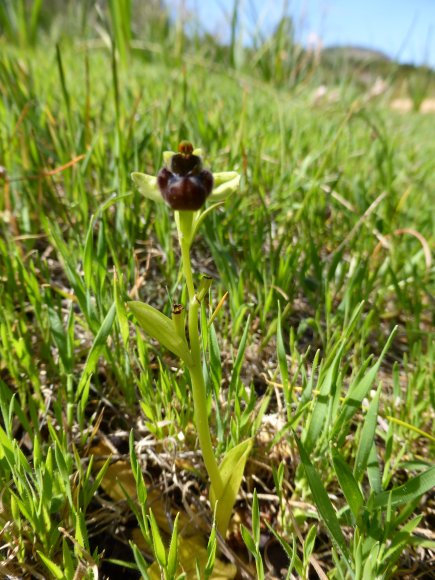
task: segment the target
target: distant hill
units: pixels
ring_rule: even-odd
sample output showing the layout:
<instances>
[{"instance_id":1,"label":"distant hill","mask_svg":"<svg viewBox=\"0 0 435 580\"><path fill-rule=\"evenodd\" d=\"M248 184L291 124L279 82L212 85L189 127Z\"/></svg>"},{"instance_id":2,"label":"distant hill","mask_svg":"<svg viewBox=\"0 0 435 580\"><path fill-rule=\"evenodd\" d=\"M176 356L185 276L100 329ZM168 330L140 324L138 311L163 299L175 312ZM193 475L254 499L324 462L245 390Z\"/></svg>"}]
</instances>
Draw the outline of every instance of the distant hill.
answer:
<instances>
[{"instance_id":1,"label":"distant hill","mask_svg":"<svg viewBox=\"0 0 435 580\"><path fill-rule=\"evenodd\" d=\"M346 45L344 46L334 46L328 47L322 50L322 56L326 59L352 61L356 61L362 64L376 62L392 62L392 60L386 55L380 51L363 47Z\"/></svg>"}]
</instances>

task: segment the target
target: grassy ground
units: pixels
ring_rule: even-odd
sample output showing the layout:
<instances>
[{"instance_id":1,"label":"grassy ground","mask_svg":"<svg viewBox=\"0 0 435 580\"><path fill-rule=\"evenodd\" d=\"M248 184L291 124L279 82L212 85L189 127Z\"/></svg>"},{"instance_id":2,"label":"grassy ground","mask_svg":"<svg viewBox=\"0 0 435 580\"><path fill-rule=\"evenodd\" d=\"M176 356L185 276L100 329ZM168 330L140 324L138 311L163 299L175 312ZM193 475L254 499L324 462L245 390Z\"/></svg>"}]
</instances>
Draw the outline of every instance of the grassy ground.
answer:
<instances>
[{"instance_id":1,"label":"grassy ground","mask_svg":"<svg viewBox=\"0 0 435 580\"><path fill-rule=\"evenodd\" d=\"M317 71L292 87L283 86L276 68L267 76L189 52L180 55L176 37L161 48L137 45L123 63L100 43L66 39L57 46L43 38L28 48L3 39L0 60L0 231L0 373L2 424L0 431L0 573L9 578L138 577L142 562L154 560L156 547L141 540L142 511L132 499L141 489L130 468L136 457L145 476L148 497L163 535L170 534L175 513L185 514L185 538L199 533L206 546L213 522L206 506L207 479L192 428L193 415L188 374L172 356L142 335L132 322L127 333L115 312L113 276L116 268L121 296L139 298L169 314L172 302L184 299L179 281L178 254L169 208L152 206L132 187L131 171L157 172L163 152L186 138L202 148L213 171L238 170L243 177L241 190L205 221L194 245L193 266L215 278L209 301L212 312L226 291L228 295L204 341L208 355L212 435L219 454L251 435L255 439L227 542L220 541L219 564L231 561L240 577L260 577L262 565L268 578L320 576L333 578L432 577L434 558L434 381L434 268L431 253L434 237L435 116L390 112L388 94L371 100L350 78L341 80L334 99L314 100Z\"/></svg>"}]
</instances>

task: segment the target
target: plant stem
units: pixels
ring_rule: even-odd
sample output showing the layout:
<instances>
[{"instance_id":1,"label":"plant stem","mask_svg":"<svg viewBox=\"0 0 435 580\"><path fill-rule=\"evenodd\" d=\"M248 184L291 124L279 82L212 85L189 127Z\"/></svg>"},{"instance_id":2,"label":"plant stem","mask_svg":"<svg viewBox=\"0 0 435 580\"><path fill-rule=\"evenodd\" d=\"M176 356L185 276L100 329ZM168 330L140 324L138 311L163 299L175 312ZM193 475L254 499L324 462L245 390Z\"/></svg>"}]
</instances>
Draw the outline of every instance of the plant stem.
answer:
<instances>
[{"instance_id":1,"label":"plant stem","mask_svg":"<svg viewBox=\"0 0 435 580\"><path fill-rule=\"evenodd\" d=\"M207 409L206 388L202 368L201 352L198 325L199 308L200 304L196 296L193 280L190 256L190 249L192 233L193 212L179 212L177 222L180 247L181 247L183 273L185 278L189 296L188 325L192 363L189 368L192 384L192 389L194 405L194 418L204 462L216 497L221 497L223 493L223 485L211 440Z\"/></svg>"},{"instance_id":2,"label":"plant stem","mask_svg":"<svg viewBox=\"0 0 435 580\"><path fill-rule=\"evenodd\" d=\"M223 485L218 466L215 457L210 435L206 399L205 382L200 364L189 368L192 382L192 388L194 403L194 418L204 462L206 468L216 496L220 498L223 494Z\"/></svg>"},{"instance_id":3,"label":"plant stem","mask_svg":"<svg viewBox=\"0 0 435 580\"><path fill-rule=\"evenodd\" d=\"M183 272L186 282L190 302L193 301L195 294L190 257L191 234L193 219L193 212L187 211L182 211L178 213L179 219L177 220L177 226L178 234L182 257L182 264Z\"/></svg>"}]
</instances>

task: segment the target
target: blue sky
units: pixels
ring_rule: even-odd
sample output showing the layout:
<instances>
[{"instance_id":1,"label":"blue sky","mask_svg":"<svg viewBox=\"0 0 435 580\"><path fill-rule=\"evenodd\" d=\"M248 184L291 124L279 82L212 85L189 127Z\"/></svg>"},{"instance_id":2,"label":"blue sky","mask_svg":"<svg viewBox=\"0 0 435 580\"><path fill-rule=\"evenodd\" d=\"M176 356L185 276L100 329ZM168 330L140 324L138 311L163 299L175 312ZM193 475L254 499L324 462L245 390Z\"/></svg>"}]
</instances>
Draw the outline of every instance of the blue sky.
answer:
<instances>
[{"instance_id":1,"label":"blue sky","mask_svg":"<svg viewBox=\"0 0 435 580\"><path fill-rule=\"evenodd\" d=\"M270 31L283 13L287 4L287 13L291 14L295 21L298 40L305 44L311 39L320 37L324 46L352 44L377 49L402 62L435 65L435 0L287 0L240 0L246 39L250 38L257 24L264 31ZM234 0L171 0L170 5L175 6L184 3L187 8L196 12L199 18L202 28L217 34L224 40L228 40L228 24Z\"/></svg>"}]
</instances>

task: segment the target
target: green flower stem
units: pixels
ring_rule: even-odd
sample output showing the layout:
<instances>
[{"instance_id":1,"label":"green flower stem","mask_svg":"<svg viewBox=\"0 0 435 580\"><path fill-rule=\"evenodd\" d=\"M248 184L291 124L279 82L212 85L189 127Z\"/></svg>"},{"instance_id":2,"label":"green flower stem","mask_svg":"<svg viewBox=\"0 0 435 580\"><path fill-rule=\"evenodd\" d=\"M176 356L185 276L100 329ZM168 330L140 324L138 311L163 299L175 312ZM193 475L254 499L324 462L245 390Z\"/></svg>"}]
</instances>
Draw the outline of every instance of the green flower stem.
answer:
<instances>
[{"instance_id":1,"label":"green flower stem","mask_svg":"<svg viewBox=\"0 0 435 580\"><path fill-rule=\"evenodd\" d=\"M192 233L193 219L193 212L189 211L178 212L178 220L176 218L178 234L182 257L182 264L183 272L186 282L190 302L193 301L195 294L190 257L190 249Z\"/></svg>"},{"instance_id":2,"label":"green flower stem","mask_svg":"<svg viewBox=\"0 0 435 580\"><path fill-rule=\"evenodd\" d=\"M204 462L216 497L221 497L223 493L223 484L212 445L208 420L206 390L202 367L200 342L198 326L198 317L200 304L196 296L193 280L190 256L190 247L192 240L193 212L179 212L177 222L178 232L182 258L182 265L189 296L188 325L192 363L189 367L191 379L194 404L194 418Z\"/></svg>"},{"instance_id":3,"label":"green flower stem","mask_svg":"<svg viewBox=\"0 0 435 580\"><path fill-rule=\"evenodd\" d=\"M204 462L206 468L212 485L217 497L223 496L223 485L217 462L214 453L211 440L208 419L205 384L200 362L189 368L192 384L192 388L194 404L194 418L199 440Z\"/></svg>"}]
</instances>

